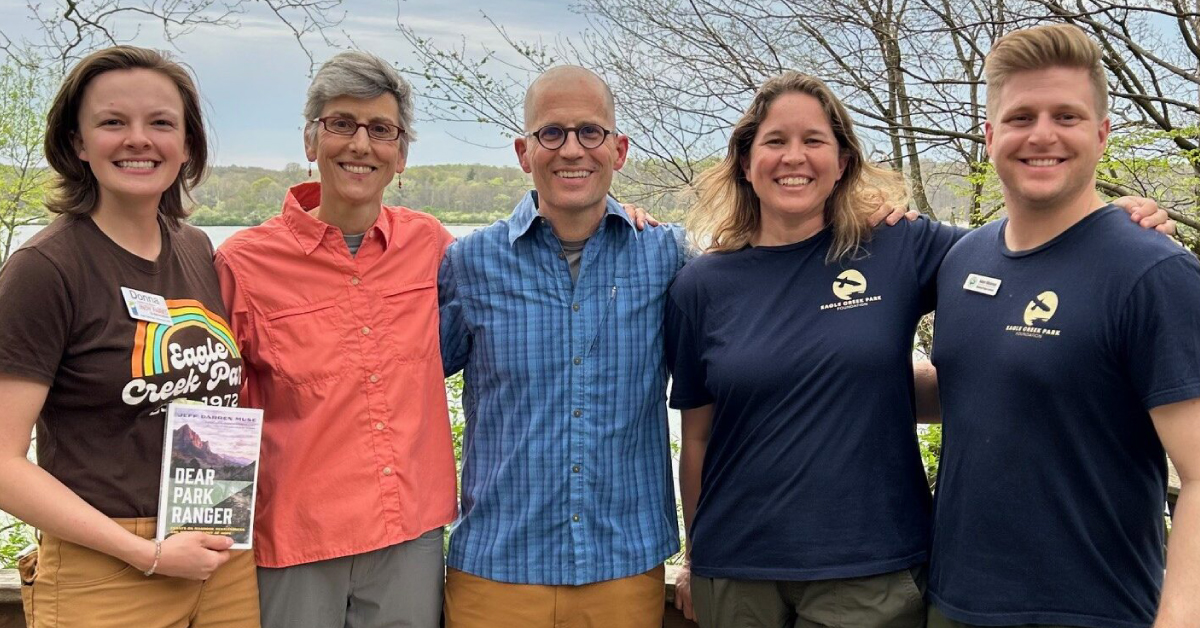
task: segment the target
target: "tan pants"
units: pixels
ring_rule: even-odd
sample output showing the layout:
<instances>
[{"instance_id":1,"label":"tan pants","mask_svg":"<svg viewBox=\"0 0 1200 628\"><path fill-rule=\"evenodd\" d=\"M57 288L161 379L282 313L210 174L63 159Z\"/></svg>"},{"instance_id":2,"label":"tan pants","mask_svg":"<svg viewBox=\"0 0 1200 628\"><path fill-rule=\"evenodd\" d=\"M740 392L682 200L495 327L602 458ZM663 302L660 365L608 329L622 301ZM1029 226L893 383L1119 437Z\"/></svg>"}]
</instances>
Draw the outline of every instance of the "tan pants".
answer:
<instances>
[{"instance_id":1,"label":"tan pants","mask_svg":"<svg viewBox=\"0 0 1200 628\"><path fill-rule=\"evenodd\" d=\"M155 575L147 578L139 570L116 558L49 535L43 535L37 552L24 558L19 565L25 614L29 628L259 628L258 593L252 551L238 551L205 582ZM154 538L155 518L116 519L126 529L144 538Z\"/></svg>"},{"instance_id":2,"label":"tan pants","mask_svg":"<svg viewBox=\"0 0 1200 628\"><path fill-rule=\"evenodd\" d=\"M580 586L527 585L496 582L453 569L448 569L444 595L446 628L661 628L665 602L664 567L659 566L645 573L624 578Z\"/></svg>"}]
</instances>

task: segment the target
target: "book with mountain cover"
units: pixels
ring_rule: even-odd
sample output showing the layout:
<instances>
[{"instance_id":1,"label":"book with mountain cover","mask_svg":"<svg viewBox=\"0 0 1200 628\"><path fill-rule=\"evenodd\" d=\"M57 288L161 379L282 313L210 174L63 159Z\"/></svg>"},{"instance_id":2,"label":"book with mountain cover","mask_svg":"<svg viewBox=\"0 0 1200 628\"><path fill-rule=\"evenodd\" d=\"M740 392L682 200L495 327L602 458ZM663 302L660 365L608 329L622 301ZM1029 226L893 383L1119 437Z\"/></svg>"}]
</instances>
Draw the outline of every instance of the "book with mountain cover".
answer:
<instances>
[{"instance_id":1,"label":"book with mountain cover","mask_svg":"<svg viewBox=\"0 0 1200 628\"><path fill-rule=\"evenodd\" d=\"M176 533L194 531L233 537L233 549L249 549L251 545L255 495L263 413L260 409L224 407L172 402L168 407L157 524L157 538L162 539Z\"/></svg>"}]
</instances>

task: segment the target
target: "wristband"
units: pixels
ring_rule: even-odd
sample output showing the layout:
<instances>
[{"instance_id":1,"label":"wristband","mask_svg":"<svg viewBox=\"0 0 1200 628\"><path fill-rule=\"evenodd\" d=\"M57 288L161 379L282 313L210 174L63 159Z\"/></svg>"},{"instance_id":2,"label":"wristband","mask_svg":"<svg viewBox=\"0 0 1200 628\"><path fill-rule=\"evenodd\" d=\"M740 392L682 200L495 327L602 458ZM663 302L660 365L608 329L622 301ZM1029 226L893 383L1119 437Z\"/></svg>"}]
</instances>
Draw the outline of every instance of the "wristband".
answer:
<instances>
[{"instance_id":1,"label":"wristband","mask_svg":"<svg viewBox=\"0 0 1200 628\"><path fill-rule=\"evenodd\" d=\"M148 577L153 575L159 563L161 556L162 541L157 539L155 541L155 554L153 562L149 569L148 569L142 573Z\"/></svg>"}]
</instances>

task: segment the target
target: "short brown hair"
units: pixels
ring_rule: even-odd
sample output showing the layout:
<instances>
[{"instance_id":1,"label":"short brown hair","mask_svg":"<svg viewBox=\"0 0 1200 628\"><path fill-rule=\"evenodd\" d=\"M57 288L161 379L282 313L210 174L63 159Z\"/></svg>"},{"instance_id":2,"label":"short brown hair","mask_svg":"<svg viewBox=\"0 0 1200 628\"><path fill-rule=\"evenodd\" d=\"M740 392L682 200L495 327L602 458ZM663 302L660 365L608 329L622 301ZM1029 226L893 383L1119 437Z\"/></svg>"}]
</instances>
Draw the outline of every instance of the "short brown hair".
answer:
<instances>
[{"instance_id":1,"label":"short brown hair","mask_svg":"<svg viewBox=\"0 0 1200 628\"><path fill-rule=\"evenodd\" d=\"M1066 24L1053 24L1021 29L1007 34L995 42L985 61L984 73L987 86L987 110L989 118L994 112L1001 89L1012 75L1019 72L1061 67L1087 70L1094 91L1096 110L1100 118L1108 117L1108 83L1101 50L1098 45L1077 26Z\"/></svg>"},{"instance_id":2,"label":"short brown hair","mask_svg":"<svg viewBox=\"0 0 1200 628\"><path fill-rule=\"evenodd\" d=\"M825 223L832 226L834 241L829 252L829 261L848 257L869 237L872 227L868 218L883 200L896 204L907 204L908 192L901 174L872 164L866 158L850 117L844 106L823 81L815 77L793 71L788 71L767 80L760 88L746 111L733 128L724 160L703 173L698 181L699 198L686 217L687 229L697 246L713 252L730 252L746 247L761 225L760 202L743 168L758 130L774 100L788 93L808 94L817 100L829 121L841 156L847 159L846 167L825 203L824 212Z\"/></svg>"},{"instance_id":3,"label":"short brown hair","mask_svg":"<svg viewBox=\"0 0 1200 628\"><path fill-rule=\"evenodd\" d=\"M179 90L184 110L184 128L188 149L188 160L181 168L176 180L163 194L159 204L159 212L173 222L185 219L188 213L183 204L183 197L202 180L206 169L208 149L197 88L188 71L180 64L171 60L163 53L149 49L122 45L104 49L91 54L79 62L64 79L48 113L44 150L47 161L56 174L45 205L50 212L83 215L91 213L99 202L99 185L89 165L79 159L74 142L79 131L78 118L85 91L92 80L106 72L116 70L148 69L159 73L171 80Z\"/></svg>"}]
</instances>

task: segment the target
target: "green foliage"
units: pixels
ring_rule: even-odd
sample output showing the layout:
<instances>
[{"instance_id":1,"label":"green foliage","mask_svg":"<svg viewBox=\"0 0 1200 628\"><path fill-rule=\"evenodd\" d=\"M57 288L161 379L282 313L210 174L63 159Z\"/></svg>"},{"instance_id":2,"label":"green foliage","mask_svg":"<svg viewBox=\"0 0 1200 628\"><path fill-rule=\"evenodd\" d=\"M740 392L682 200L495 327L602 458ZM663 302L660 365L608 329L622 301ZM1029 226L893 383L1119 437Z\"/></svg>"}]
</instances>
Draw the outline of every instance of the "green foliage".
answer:
<instances>
[{"instance_id":1,"label":"green foliage","mask_svg":"<svg viewBox=\"0 0 1200 628\"><path fill-rule=\"evenodd\" d=\"M8 569L15 568L19 555L30 546L36 544L33 529L23 522L12 520L0 527L0 569Z\"/></svg>"},{"instance_id":2,"label":"green foliage","mask_svg":"<svg viewBox=\"0 0 1200 628\"><path fill-rule=\"evenodd\" d=\"M41 166L46 111L48 107L48 86L52 81L46 72L32 65L23 65L11 60L0 68L0 263L6 260L12 249L17 228L46 219L43 198L48 176L46 169Z\"/></svg>"},{"instance_id":3,"label":"green foliage","mask_svg":"<svg viewBox=\"0 0 1200 628\"><path fill-rule=\"evenodd\" d=\"M520 200L533 186L530 177L519 168L466 164L409 167L400 177L404 186L390 186L384 193L384 204L405 206L431 214L446 224L489 224L509 215ZM241 166L213 167L207 179L191 193L195 202L190 221L199 226L238 226L259 224L277 214L288 188L309 178L299 164L290 164L281 171ZM614 194L623 201L641 204L662 220L679 221L692 196L682 192L661 193L652 187L624 176L614 180ZM645 162L626 166L651 171L669 167L663 164Z\"/></svg>"},{"instance_id":4,"label":"green foliage","mask_svg":"<svg viewBox=\"0 0 1200 628\"><path fill-rule=\"evenodd\" d=\"M918 438L922 460L925 468L928 483L931 488L935 488L937 475L942 449L942 425L935 425L920 426L918 430Z\"/></svg>"},{"instance_id":5,"label":"green foliage","mask_svg":"<svg viewBox=\"0 0 1200 628\"><path fill-rule=\"evenodd\" d=\"M454 456L458 470L461 476L461 467L463 440L463 435L465 427L465 416L462 405L463 385L463 377L461 371L446 379L445 384L447 398L449 409L449 414Z\"/></svg>"},{"instance_id":6,"label":"green foliage","mask_svg":"<svg viewBox=\"0 0 1200 628\"><path fill-rule=\"evenodd\" d=\"M1175 211L1180 223L1178 237L1194 252L1200 252L1200 189L1200 149L1185 149L1181 145L1197 145L1200 140L1200 126L1192 125L1167 131L1143 126L1127 126L1110 134L1106 151L1098 166L1098 183L1113 195L1120 193L1154 198L1161 206Z\"/></svg>"}]
</instances>

